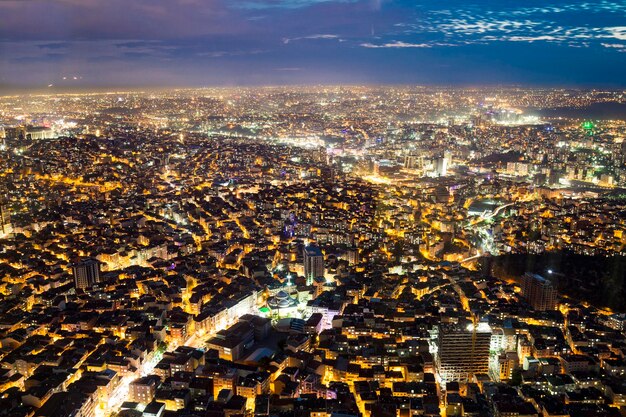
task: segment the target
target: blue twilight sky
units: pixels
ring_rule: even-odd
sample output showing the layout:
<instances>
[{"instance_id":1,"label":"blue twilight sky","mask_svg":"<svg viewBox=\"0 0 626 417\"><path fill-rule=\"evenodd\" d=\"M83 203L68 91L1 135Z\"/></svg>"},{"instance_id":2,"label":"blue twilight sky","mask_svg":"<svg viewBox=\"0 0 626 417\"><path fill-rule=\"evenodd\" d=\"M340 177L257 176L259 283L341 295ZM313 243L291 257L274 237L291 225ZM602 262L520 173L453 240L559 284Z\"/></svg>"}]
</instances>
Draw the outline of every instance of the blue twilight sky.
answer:
<instances>
[{"instance_id":1,"label":"blue twilight sky","mask_svg":"<svg viewBox=\"0 0 626 417\"><path fill-rule=\"evenodd\" d=\"M460 85L507 84L577 86L626 86L626 0L544 0L434 0L430 1L356 0L0 0L0 87L93 86L161 85L172 86L362 83L406 83Z\"/></svg>"}]
</instances>

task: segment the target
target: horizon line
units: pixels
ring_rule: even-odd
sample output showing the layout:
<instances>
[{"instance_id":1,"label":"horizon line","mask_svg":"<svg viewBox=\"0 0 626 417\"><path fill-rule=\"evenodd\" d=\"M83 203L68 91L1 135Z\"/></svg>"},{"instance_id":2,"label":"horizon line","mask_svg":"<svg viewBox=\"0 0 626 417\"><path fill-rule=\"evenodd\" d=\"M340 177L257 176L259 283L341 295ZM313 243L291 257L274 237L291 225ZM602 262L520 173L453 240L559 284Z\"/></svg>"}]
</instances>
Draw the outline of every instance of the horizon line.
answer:
<instances>
[{"instance_id":1,"label":"horizon line","mask_svg":"<svg viewBox=\"0 0 626 417\"><path fill-rule=\"evenodd\" d=\"M579 85L516 83L460 83L456 84L432 83L383 83L314 83L308 84L304 83L266 84L250 84L228 85L223 84L207 85L156 85L152 84L144 85L114 85L54 86L25 87L0 85L0 97L20 95L88 94L143 93L161 91L175 91L213 89L218 90L296 88L373 88L377 87L455 89L469 90L474 89L516 89L539 90L572 90L583 91L587 90L626 91L626 86L614 86L597 84Z\"/></svg>"}]
</instances>

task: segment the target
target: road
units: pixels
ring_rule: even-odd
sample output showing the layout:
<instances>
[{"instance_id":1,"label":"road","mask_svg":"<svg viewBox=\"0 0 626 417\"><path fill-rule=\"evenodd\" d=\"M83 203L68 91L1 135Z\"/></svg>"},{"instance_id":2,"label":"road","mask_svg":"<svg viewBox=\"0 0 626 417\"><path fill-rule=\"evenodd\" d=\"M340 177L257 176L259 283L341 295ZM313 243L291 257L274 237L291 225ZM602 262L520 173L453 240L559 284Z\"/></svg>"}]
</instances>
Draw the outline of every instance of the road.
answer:
<instances>
[{"instance_id":1,"label":"road","mask_svg":"<svg viewBox=\"0 0 626 417\"><path fill-rule=\"evenodd\" d=\"M150 360L144 362L137 371L123 377L109 398L109 400L105 407L96 407L96 417L103 417L119 411L123 403L128 400L129 390L130 383L136 378L150 375L156 366L162 358L163 354L156 352ZM194 333L191 337L186 340L183 345L195 348L199 348L204 347L204 338L200 338ZM172 343L167 347L166 352L170 352L176 349L180 345Z\"/></svg>"},{"instance_id":2,"label":"road","mask_svg":"<svg viewBox=\"0 0 626 417\"><path fill-rule=\"evenodd\" d=\"M461 264L477 259L479 259L482 255L480 252L479 253L470 257L468 257L458 262Z\"/></svg>"},{"instance_id":3,"label":"road","mask_svg":"<svg viewBox=\"0 0 626 417\"><path fill-rule=\"evenodd\" d=\"M110 396L105 408L97 407L96 410L96 416L99 417L106 416L119 411L121 406L128 398L130 383L135 379L141 376L146 376L152 373L153 370L156 365L162 358L162 354L155 353L150 360L143 363L138 370L133 373L123 376L117 387Z\"/></svg>"},{"instance_id":4,"label":"road","mask_svg":"<svg viewBox=\"0 0 626 417\"><path fill-rule=\"evenodd\" d=\"M470 222L469 226L473 234L479 237L481 243L480 244L479 254L483 254L487 252L494 254L498 252L492 235L488 230L490 226L484 227L483 223L486 221L492 219L499 215L505 209L514 205L522 200L504 204L497 207L489 213L483 213L479 216L471 221ZM461 263L465 263L481 256L481 255L474 255L476 256L469 257L459 262Z\"/></svg>"}]
</instances>

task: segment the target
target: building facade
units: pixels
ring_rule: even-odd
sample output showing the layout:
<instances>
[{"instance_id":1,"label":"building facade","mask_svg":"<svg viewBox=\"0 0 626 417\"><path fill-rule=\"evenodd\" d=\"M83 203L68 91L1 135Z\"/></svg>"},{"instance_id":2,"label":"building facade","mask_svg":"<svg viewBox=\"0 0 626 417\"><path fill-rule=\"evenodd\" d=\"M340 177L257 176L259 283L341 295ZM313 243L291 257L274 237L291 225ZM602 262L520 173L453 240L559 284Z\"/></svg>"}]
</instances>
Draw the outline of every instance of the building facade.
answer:
<instances>
[{"instance_id":1,"label":"building facade","mask_svg":"<svg viewBox=\"0 0 626 417\"><path fill-rule=\"evenodd\" d=\"M96 283L100 282L100 263L97 259L89 258L76 263L72 265L73 274L76 288L84 289L92 286Z\"/></svg>"},{"instance_id":2,"label":"building facade","mask_svg":"<svg viewBox=\"0 0 626 417\"><path fill-rule=\"evenodd\" d=\"M318 247L312 246L308 246L303 249L304 263L304 272L307 284L308 285L312 285L313 281L316 277L323 277L325 272L324 263L324 259L323 255L321 251Z\"/></svg>"},{"instance_id":3,"label":"building facade","mask_svg":"<svg viewBox=\"0 0 626 417\"><path fill-rule=\"evenodd\" d=\"M474 374L489 373L489 359L491 336L491 330L488 326L480 323L475 330L471 325L467 328L463 328L456 325L440 325L437 343L437 365L440 378L445 382L455 381L464 382L470 381Z\"/></svg>"},{"instance_id":4,"label":"building facade","mask_svg":"<svg viewBox=\"0 0 626 417\"><path fill-rule=\"evenodd\" d=\"M523 296L534 309L540 311L555 310L557 306L557 292L550 281L538 274L526 273L521 277L521 287Z\"/></svg>"}]
</instances>

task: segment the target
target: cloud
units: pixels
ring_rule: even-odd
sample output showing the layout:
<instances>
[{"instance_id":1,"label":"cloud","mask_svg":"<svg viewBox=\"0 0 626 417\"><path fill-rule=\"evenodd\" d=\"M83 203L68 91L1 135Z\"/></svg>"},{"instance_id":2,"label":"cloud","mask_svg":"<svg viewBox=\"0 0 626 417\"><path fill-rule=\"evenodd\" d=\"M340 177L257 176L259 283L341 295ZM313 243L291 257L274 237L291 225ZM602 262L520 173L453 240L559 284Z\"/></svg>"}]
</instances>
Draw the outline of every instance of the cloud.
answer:
<instances>
[{"instance_id":1,"label":"cloud","mask_svg":"<svg viewBox=\"0 0 626 417\"><path fill-rule=\"evenodd\" d=\"M606 28L606 29L613 38L620 40L626 40L626 26L621 26L617 27L610 27Z\"/></svg>"},{"instance_id":2,"label":"cloud","mask_svg":"<svg viewBox=\"0 0 626 417\"><path fill-rule=\"evenodd\" d=\"M610 48L615 49L619 52L626 52L626 44L614 43L601 43L602 46L606 48Z\"/></svg>"},{"instance_id":3,"label":"cloud","mask_svg":"<svg viewBox=\"0 0 626 417\"><path fill-rule=\"evenodd\" d=\"M0 28L0 38L9 40L16 39L46 39L50 40L73 39L121 39L136 38L151 39L178 38L184 36L197 36L219 32L227 33L245 28L245 23L231 24L236 20L227 3L223 0L128 0L39 0L35 1L23 0L21 1L0 1L0 15L4 21Z\"/></svg>"},{"instance_id":4,"label":"cloud","mask_svg":"<svg viewBox=\"0 0 626 417\"><path fill-rule=\"evenodd\" d=\"M539 36L512 36L505 39L506 40L514 42L530 42L530 43L538 41L558 41L563 40L560 38L555 36L547 35L541 35Z\"/></svg>"},{"instance_id":5,"label":"cloud","mask_svg":"<svg viewBox=\"0 0 626 417\"><path fill-rule=\"evenodd\" d=\"M156 71L155 79L170 77L185 81L192 72L199 80L224 78L232 83L238 73L243 81L296 79L308 82L314 79L336 80L343 71L349 81L357 64L363 79L399 79L409 82L421 78L414 69L419 59L417 48L439 57L428 63L418 62L425 68L462 62L468 69L461 75L447 74L458 78L501 72L511 79L531 66L536 70L531 74L553 74L539 81L590 79L598 67L605 71L598 79L609 79L608 73L622 85L623 75L617 74L624 64L626 39L626 2L618 0L556 0L552 2L477 1L449 0L440 1L390 0L21 0L0 0L0 54L3 58L1 76L19 83L39 77L48 84L57 81L52 77L73 68L81 68L85 77L125 78L127 67L142 68L146 73ZM593 48L594 59L571 65L560 65L575 56L566 48ZM441 53L440 48L463 48L460 54ZM433 76L445 81L438 66ZM541 59L528 60L527 55L536 53ZM141 80L142 72L138 70L131 75Z\"/></svg>"},{"instance_id":6,"label":"cloud","mask_svg":"<svg viewBox=\"0 0 626 417\"><path fill-rule=\"evenodd\" d=\"M294 41L303 40L333 39L339 39L339 36L335 34L313 34L315 35L310 35L306 36L289 38L283 38L283 44L287 44Z\"/></svg>"},{"instance_id":7,"label":"cloud","mask_svg":"<svg viewBox=\"0 0 626 417\"><path fill-rule=\"evenodd\" d=\"M176 51L178 47L159 41L122 40L78 40L76 41L50 42L46 41L0 41L0 50L6 53L6 60L17 60L46 61L50 58L85 59L122 59L129 56L137 57L144 56L159 58L168 57Z\"/></svg>"},{"instance_id":8,"label":"cloud","mask_svg":"<svg viewBox=\"0 0 626 417\"><path fill-rule=\"evenodd\" d=\"M604 0L601 1L589 1L577 3L566 4L562 4L558 6L528 7L512 10L509 13L513 15L550 14L579 13L581 12L603 14L609 13L616 14L623 13L626 9L626 3Z\"/></svg>"},{"instance_id":9,"label":"cloud","mask_svg":"<svg viewBox=\"0 0 626 417\"><path fill-rule=\"evenodd\" d=\"M605 0L598 1L590 0L582 3L566 4L541 7L512 7L505 5L498 9L490 9L469 5L455 10L439 9L426 10L417 22L397 22L392 26L395 31L387 32L386 37L401 36L408 39L418 37L421 43L435 46L440 45L455 46L477 44L488 44L494 42L506 42L527 43L546 42L568 47L600 47L600 43L607 39L626 40L626 26L611 26L610 23L622 21L620 15L626 12L626 4Z\"/></svg>"},{"instance_id":10,"label":"cloud","mask_svg":"<svg viewBox=\"0 0 626 417\"><path fill-rule=\"evenodd\" d=\"M371 48L375 49L380 48L430 48L434 46L433 44L425 43L409 43L401 41L394 41L382 44L362 43L359 45L365 48Z\"/></svg>"},{"instance_id":11,"label":"cloud","mask_svg":"<svg viewBox=\"0 0 626 417\"><path fill-rule=\"evenodd\" d=\"M443 23L436 26L437 30L449 35L456 35L460 34L467 35L483 34L489 32L513 33L519 31L531 30L536 27L542 25L541 22L526 20L522 21L493 19L480 19L472 21L468 19L452 19L447 23Z\"/></svg>"}]
</instances>

